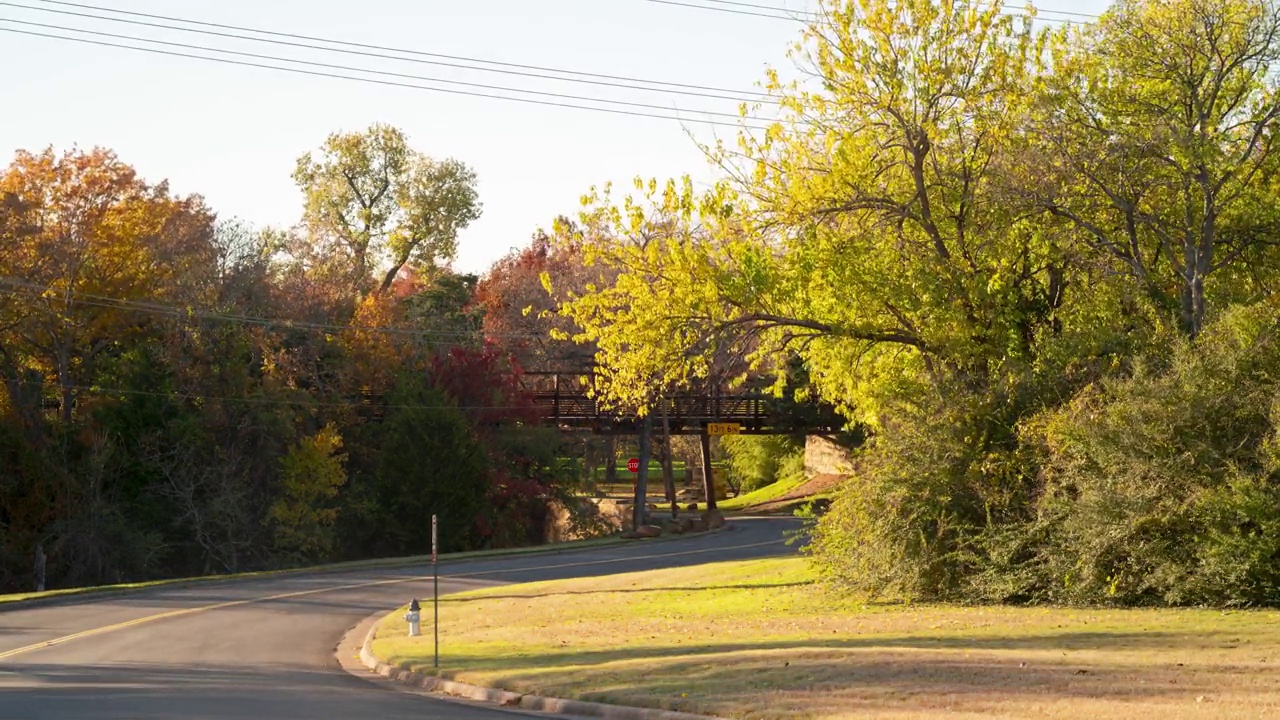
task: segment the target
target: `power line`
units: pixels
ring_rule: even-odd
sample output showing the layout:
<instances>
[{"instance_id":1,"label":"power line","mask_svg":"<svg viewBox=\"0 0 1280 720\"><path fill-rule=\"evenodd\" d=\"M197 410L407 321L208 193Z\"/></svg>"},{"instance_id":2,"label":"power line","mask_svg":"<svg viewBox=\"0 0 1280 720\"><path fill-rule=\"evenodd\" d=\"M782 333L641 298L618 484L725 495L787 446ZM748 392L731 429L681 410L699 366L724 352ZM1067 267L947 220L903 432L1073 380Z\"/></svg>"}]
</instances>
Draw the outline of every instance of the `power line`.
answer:
<instances>
[{"instance_id":1,"label":"power line","mask_svg":"<svg viewBox=\"0 0 1280 720\"><path fill-rule=\"evenodd\" d=\"M764 5L733 0L700 0L708 4L748 8L762 10L776 11L806 15L816 16L818 13L806 10L795 10L781 7Z\"/></svg>"},{"instance_id":2,"label":"power line","mask_svg":"<svg viewBox=\"0 0 1280 720\"><path fill-rule=\"evenodd\" d=\"M665 111L675 109L656 104L600 98L485 84L342 65L240 51L132 36L93 30L4 18L0 18L1 22L131 41L209 52L276 62L294 63L307 66L423 81L556 98ZM740 119L740 114L697 109L683 111L708 116Z\"/></svg>"},{"instance_id":3,"label":"power line","mask_svg":"<svg viewBox=\"0 0 1280 720\"><path fill-rule=\"evenodd\" d=\"M653 81L631 79L626 82L614 82L573 77L560 77L544 74L548 72L568 73L573 71L545 69L541 72L529 72L517 70L508 70L412 57L362 50L356 50L283 40L276 40L234 33L208 30L65 10L59 10L1 1L0 6L45 13L152 28L335 53L514 76L657 93L671 94L741 102L764 102L777 105L777 101L765 99L762 93L747 93L748 97L717 93L734 93L729 90L715 90L708 88L702 90L661 87L648 87L634 83L658 83ZM273 35L296 36L253 29L246 29L239 31ZM169 21L205 25L199 21L174 19ZM419 54L415 51L386 48L391 52ZM349 43L326 39L317 42L345 45ZM39 23L24 23L39 26L59 28L61 26L46 26ZM92 31L75 28L61 28L88 32ZM469 60L467 62L488 62L492 61ZM357 46L382 49L378 46Z\"/></svg>"},{"instance_id":4,"label":"power line","mask_svg":"<svg viewBox=\"0 0 1280 720\"><path fill-rule=\"evenodd\" d=\"M420 57L426 57L548 73L555 73L585 78L626 82L737 95L757 96L763 93L747 92L717 87L563 69L534 65L492 60L348 41L197 20L124 10L59 0L40 0L46 4L64 6L128 16L175 22L198 26L252 33L274 37L325 43L345 47L400 53ZM491 68L468 68L473 70L497 72ZM8 5L36 10L41 8L2 3ZM552 78L572 82L572 78ZM47 13L55 11L44 9Z\"/></svg>"},{"instance_id":5,"label":"power line","mask_svg":"<svg viewBox=\"0 0 1280 720\"><path fill-rule=\"evenodd\" d=\"M115 48L245 67L264 69L303 75L409 89L515 102L527 104L598 112L625 116L649 118L761 131L768 130L763 126L704 119L581 105L437 87L296 68L222 58L80 38L8 28L0 28L2 32L84 44ZM317 64L304 61L289 60L299 64ZM368 70L352 69L356 72L377 72ZM594 102L609 102L604 100L594 100Z\"/></svg>"},{"instance_id":6,"label":"power line","mask_svg":"<svg viewBox=\"0 0 1280 720\"><path fill-rule=\"evenodd\" d=\"M465 411L502 410L537 410L536 405L503 405L481 406L402 404L377 404L354 401L327 401L306 399L292 400L273 398L236 397L203 395L179 391L167 392L73 384L65 386L69 390L100 395L130 395L201 401L239 402L248 404L299 407L364 407L382 409L428 410L444 410L449 409ZM0 382L24 382L25 378L0 377Z\"/></svg>"},{"instance_id":7,"label":"power line","mask_svg":"<svg viewBox=\"0 0 1280 720\"><path fill-rule=\"evenodd\" d=\"M808 22L821 16L818 12L805 10L796 10L790 8L729 0L642 0L651 3L710 11L780 20ZM1072 21L1054 17L1047 17L1040 14L1076 17L1088 20L1096 20L1101 16L1093 13L1043 8L1036 8L1038 20L1067 23ZM1026 7L1011 3L1001 3L1000 8L1025 16Z\"/></svg>"},{"instance_id":8,"label":"power line","mask_svg":"<svg viewBox=\"0 0 1280 720\"><path fill-rule=\"evenodd\" d=\"M731 14L781 20L799 20L798 17L729 8L716 7L675 0L644 0L648 2L658 4L721 12ZM767 8L773 10L783 10L780 8Z\"/></svg>"},{"instance_id":9,"label":"power line","mask_svg":"<svg viewBox=\"0 0 1280 720\"><path fill-rule=\"evenodd\" d=\"M210 312L155 303L151 303L73 291L70 297L81 304L112 309L132 310L180 319L193 318L288 330L309 330L329 333L362 332L403 336L421 339L436 338L449 338L540 339L551 339L539 333L504 333L474 334L461 331L425 330L386 327L380 328L320 323L290 319L270 318L236 314ZM11 279L0 278L0 293L30 297L48 297L46 288L38 284ZM459 348L464 344L456 343Z\"/></svg>"}]
</instances>

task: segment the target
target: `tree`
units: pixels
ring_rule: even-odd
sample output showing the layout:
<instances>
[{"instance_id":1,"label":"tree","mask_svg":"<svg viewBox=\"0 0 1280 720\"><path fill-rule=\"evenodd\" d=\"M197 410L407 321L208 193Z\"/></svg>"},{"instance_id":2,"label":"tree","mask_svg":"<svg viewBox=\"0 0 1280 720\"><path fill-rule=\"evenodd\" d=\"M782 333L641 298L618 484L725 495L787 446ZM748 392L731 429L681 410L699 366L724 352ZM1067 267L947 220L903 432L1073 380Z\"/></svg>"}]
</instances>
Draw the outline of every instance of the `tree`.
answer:
<instances>
[{"instance_id":1,"label":"tree","mask_svg":"<svg viewBox=\"0 0 1280 720\"><path fill-rule=\"evenodd\" d=\"M597 343L609 393L636 404L653 385L683 386L709 375L714 357L735 341L749 344L752 361L784 375L792 349L799 353L816 387L858 419L875 424L880 400L907 385L933 385L951 376L979 384L1002 364L1034 362L1039 338L1065 307L1069 259L1058 238L1027 221L1003 197L997 177L1021 123L1035 47L1029 21L1005 15L999 2L868 1L828 3L796 49L818 88L770 82L786 117L761 136L742 135L738 146L709 149L729 179L701 198L694 195L690 182L638 185L643 195L614 206L607 189L588 196L584 253L618 271L617 279L598 292L576 295L562 307L584 330L581 339Z\"/></svg>"},{"instance_id":2,"label":"tree","mask_svg":"<svg viewBox=\"0 0 1280 720\"><path fill-rule=\"evenodd\" d=\"M458 232L480 216L481 207L477 197L475 172L456 159L435 160L409 147L406 136L396 128L377 123L364 132L331 134L316 156L309 153L299 159L293 177L306 196L304 221L319 240L344 253L349 279L362 288L374 270L382 265L382 278L376 289L384 293L409 262L428 268L455 255Z\"/></svg>"},{"instance_id":3,"label":"tree","mask_svg":"<svg viewBox=\"0 0 1280 720\"><path fill-rule=\"evenodd\" d=\"M331 529L339 512L332 502L347 481L346 456L340 452L342 441L336 426L330 424L314 436L303 440L281 460L281 494L270 509L270 519L274 524L279 547L309 556L323 556L332 549L333 539Z\"/></svg>"},{"instance_id":4,"label":"tree","mask_svg":"<svg viewBox=\"0 0 1280 720\"><path fill-rule=\"evenodd\" d=\"M369 475L360 479L374 493L368 521L375 524L365 531L377 534L370 542L379 555L421 554L430 550L430 515L439 515L439 541L442 551L448 552L476 547L475 521L483 511L491 477L485 449L465 415L453 406L445 394L429 386L422 377L403 377L399 386L390 394L386 417L379 426L368 428L364 464Z\"/></svg>"},{"instance_id":5,"label":"tree","mask_svg":"<svg viewBox=\"0 0 1280 720\"><path fill-rule=\"evenodd\" d=\"M1280 228L1280 220L1269 201L1279 162L1274 144L1280 131L1280 90L1273 69L1280 56L1280 10L1269 0L1121 0L1095 24L1064 29L1054 35L1051 70L1031 134L1039 151L1027 154L1042 181L1026 185L1039 208L1070 226L1075 240L1130 277L1158 309L1176 318L1182 333L1195 337L1203 328L1218 278L1217 297L1224 299L1249 292L1230 274L1234 266L1258 262Z\"/></svg>"},{"instance_id":6,"label":"tree","mask_svg":"<svg viewBox=\"0 0 1280 720\"><path fill-rule=\"evenodd\" d=\"M529 245L511 253L494 264L475 289L476 304L484 311L483 328L486 338L514 356L521 367L530 370L570 373L587 371L592 363L595 348L577 344L565 338L581 331L568 318L555 312L561 299L569 292L585 292L589 284L601 282L601 273L586 267L581 249L573 242L574 228L568 220L559 222L560 240L542 231L535 233Z\"/></svg>"},{"instance_id":7,"label":"tree","mask_svg":"<svg viewBox=\"0 0 1280 720\"><path fill-rule=\"evenodd\" d=\"M612 203L607 190L588 195L586 256L617 270L617 281L562 305L596 345L606 392L621 401L639 405L657 388L686 387L711 376L717 360L747 349L747 363L730 364L742 376L768 369L779 392L792 380L804 394L808 387L878 433L855 490L820 521L814 546L823 567L870 593L889 588L919 597L952 597L986 556L986 533L1025 521L1034 470L1020 453L1016 431L1020 421L1080 378L1065 370L1079 357L1110 356L1119 323L1111 282L1079 261L1063 228L1040 223L1009 189L1034 85L1035 60L1042 55L1029 19L1009 16L997 0L869 0L825 3L795 50L809 81L785 85L773 74L769 86L784 115L763 134L743 133L737 146L707 148L728 179L699 197L688 181L639 185L640 197Z\"/></svg>"},{"instance_id":8,"label":"tree","mask_svg":"<svg viewBox=\"0 0 1280 720\"><path fill-rule=\"evenodd\" d=\"M26 229L19 244L9 249L3 276L4 290L21 298L8 304L10 316L0 320L0 362L13 372L33 368L53 380L58 387L62 422L70 422L80 388L88 382L95 361L107 351L124 343L130 330L147 324L148 315L128 309L127 303L185 299L201 273L215 260L213 216L199 197L173 198L166 184L150 185L138 178L134 170L107 150L74 151L58 156L50 149L38 155L22 152L0 178L0 197L5 197L9 223Z\"/></svg>"}]
</instances>

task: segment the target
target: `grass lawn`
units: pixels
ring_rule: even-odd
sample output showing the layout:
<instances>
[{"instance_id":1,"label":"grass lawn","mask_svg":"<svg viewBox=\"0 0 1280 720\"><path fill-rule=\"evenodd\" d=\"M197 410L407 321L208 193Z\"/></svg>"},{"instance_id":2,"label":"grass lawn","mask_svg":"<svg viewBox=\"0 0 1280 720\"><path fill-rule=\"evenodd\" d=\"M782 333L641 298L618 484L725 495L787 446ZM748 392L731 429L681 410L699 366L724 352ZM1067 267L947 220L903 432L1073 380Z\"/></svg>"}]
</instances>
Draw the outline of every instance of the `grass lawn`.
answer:
<instances>
[{"instance_id":1,"label":"grass lawn","mask_svg":"<svg viewBox=\"0 0 1280 720\"><path fill-rule=\"evenodd\" d=\"M1269 611L1050 609L1042 608L915 606L867 606L825 597L802 558L785 558L492 588L441 600L442 676L523 692L762 720L773 718L1241 718L1280 717L1280 613ZM399 610L381 622L373 650L381 658L431 671L431 634L410 640Z\"/></svg>"},{"instance_id":2,"label":"grass lawn","mask_svg":"<svg viewBox=\"0 0 1280 720\"><path fill-rule=\"evenodd\" d=\"M802 475L797 477L780 480L751 492L717 502L718 509L729 511L739 510L758 505L781 498L808 482L808 478Z\"/></svg>"}]
</instances>

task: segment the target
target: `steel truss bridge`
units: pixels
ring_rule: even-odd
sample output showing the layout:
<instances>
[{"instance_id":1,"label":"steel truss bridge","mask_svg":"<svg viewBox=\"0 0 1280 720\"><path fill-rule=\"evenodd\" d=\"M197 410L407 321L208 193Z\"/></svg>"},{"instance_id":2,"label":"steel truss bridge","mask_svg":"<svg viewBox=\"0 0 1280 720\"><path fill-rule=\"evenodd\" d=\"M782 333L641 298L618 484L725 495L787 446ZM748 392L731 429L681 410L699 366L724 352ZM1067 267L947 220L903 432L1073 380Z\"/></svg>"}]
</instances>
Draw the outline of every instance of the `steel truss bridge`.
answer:
<instances>
[{"instance_id":1,"label":"steel truss bridge","mask_svg":"<svg viewBox=\"0 0 1280 720\"><path fill-rule=\"evenodd\" d=\"M702 435L711 423L730 423L738 425L740 434L766 435L781 434L801 434L828 435L838 433L846 423L833 407L814 402L799 404L757 391L728 392L713 391L704 393L680 393L653 403L650 415L658 427L664 415L672 435ZM590 393L591 375L584 373L544 373L526 373L525 379L544 422L568 430L587 431L598 434L639 434L642 423L635 415L604 408Z\"/></svg>"}]
</instances>

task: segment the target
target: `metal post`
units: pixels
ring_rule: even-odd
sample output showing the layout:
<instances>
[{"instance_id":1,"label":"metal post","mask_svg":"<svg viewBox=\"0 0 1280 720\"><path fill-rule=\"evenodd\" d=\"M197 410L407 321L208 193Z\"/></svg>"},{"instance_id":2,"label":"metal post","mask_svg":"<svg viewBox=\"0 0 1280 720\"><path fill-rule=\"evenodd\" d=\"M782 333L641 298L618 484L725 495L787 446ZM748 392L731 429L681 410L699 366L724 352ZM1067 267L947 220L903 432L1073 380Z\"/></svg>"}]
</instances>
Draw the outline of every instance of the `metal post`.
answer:
<instances>
[{"instance_id":1,"label":"metal post","mask_svg":"<svg viewBox=\"0 0 1280 720\"><path fill-rule=\"evenodd\" d=\"M651 454L652 415L648 414L642 421L639 439L639 463L635 486L633 514L633 530L638 530L645 522L647 499L647 480L648 466Z\"/></svg>"},{"instance_id":2,"label":"metal post","mask_svg":"<svg viewBox=\"0 0 1280 720\"><path fill-rule=\"evenodd\" d=\"M432 556L433 578L433 624L434 646L434 667L439 668L439 641L438 584L438 547L437 516L433 513L432 518Z\"/></svg>"},{"instance_id":3,"label":"metal post","mask_svg":"<svg viewBox=\"0 0 1280 720\"><path fill-rule=\"evenodd\" d=\"M711 464L710 434L705 426L700 437L701 441L701 449L703 469L704 491L706 499L706 506L707 510L713 510L717 509L715 489Z\"/></svg>"},{"instance_id":4,"label":"metal post","mask_svg":"<svg viewBox=\"0 0 1280 720\"><path fill-rule=\"evenodd\" d=\"M560 402L560 390L559 375L557 374L553 376L553 417L557 422L561 419Z\"/></svg>"},{"instance_id":5,"label":"metal post","mask_svg":"<svg viewBox=\"0 0 1280 720\"><path fill-rule=\"evenodd\" d=\"M35 580L36 592L44 592L46 589L46 565L47 557L44 551L43 544L38 544L36 551L35 574Z\"/></svg>"}]
</instances>

